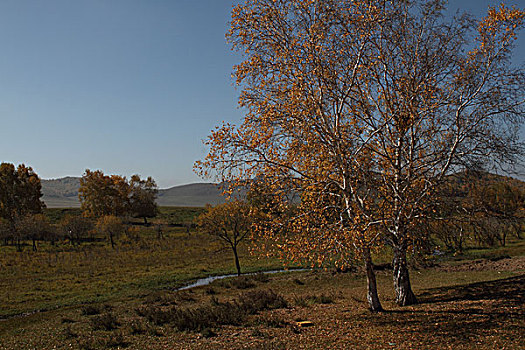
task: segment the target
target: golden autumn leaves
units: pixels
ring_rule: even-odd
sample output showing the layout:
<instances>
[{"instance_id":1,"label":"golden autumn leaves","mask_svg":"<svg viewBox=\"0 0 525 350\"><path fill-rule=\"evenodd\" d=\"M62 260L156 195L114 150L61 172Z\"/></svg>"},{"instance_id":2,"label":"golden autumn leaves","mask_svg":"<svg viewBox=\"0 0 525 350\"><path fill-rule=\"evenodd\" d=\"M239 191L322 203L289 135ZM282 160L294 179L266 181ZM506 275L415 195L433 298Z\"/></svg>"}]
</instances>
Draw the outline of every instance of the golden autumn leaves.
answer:
<instances>
[{"instance_id":1,"label":"golden autumn leaves","mask_svg":"<svg viewBox=\"0 0 525 350\"><path fill-rule=\"evenodd\" d=\"M508 67L508 55L497 54L511 50L513 36L523 25L524 11L503 6L490 10L487 18L475 23L464 17L457 17L451 23L443 20L444 3L439 1L343 1L249 0L233 9L231 27L227 36L233 47L244 54L244 61L234 68L234 74L242 90L239 104L248 111L241 126L225 125L213 131L207 142L210 151L205 160L196 163L196 171L202 175L213 175L234 185L252 181L261 182L268 193L276 194L281 203L265 213L267 222L256 227L260 234L278 243L279 253L293 259L308 259L316 263L331 261L343 265L356 256L370 257L369 251L386 243L394 248L396 299L404 305L415 301L410 286L405 254L425 233L419 231L420 224L430 216L435 187L448 175L472 164L496 158L508 160L519 155L519 145L505 127L511 124L518 125L523 117L523 72ZM468 54L462 54L464 48L474 40L467 29L479 27L479 48ZM301 199L292 203L284 193L295 193ZM494 43L499 45L495 50L488 47Z\"/></svg>"}]
</instances>

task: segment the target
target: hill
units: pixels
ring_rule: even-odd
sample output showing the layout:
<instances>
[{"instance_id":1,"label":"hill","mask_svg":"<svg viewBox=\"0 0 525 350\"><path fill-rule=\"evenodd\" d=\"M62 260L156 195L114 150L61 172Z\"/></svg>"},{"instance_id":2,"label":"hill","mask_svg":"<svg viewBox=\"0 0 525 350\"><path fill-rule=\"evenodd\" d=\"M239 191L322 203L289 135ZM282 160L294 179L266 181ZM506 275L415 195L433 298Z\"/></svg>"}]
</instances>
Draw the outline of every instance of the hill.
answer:
<instances>
[{"instance_id":1,"label":"hill","mask_svg":"<svg viewBox=\"0 0 525 350\"><path fill-rule=\"evenodd\" d=\"M160 189L158 194L157 203L160 206L202 207L208 204L215 205L224 202L219 184L210 183L195 183L184 185L176 186L166 189ZM64 178L48 180L42 180L42 184L43 200L49 208L72 208L79 207L78 192L80 177L64 177ZM471 172L462 172L449 176L449 181L458 187L467 182L500 183L508 183L520 187L525 187L525 183L515 178L483 172L469 171ZM240 195L245 194L245 190L242 190Z\"/></svg>"},{"instance_id":2,"label":"hill","mask_svg":"<svg viewBox=\"0 0 525 350\"><path fill-rule=\"evenodd\" d=\"M160 189L158 195L157 202L159 206L203 207L207 204L215 205L224 201L221 195L221 190L217 184L209 183L196 183L194 184L176 186L166 189ZM78 192L80 177L65 177L59 179L41 180L42 186L43 200L48 208L70 208L80 207L80 203L78 197Z\"/></svg>"},{"instance_id":3,"label":"hill","mask_svg":"<svg viewBox=\"0 0 525 350\"><path fill-rule=\"evenodd\" d=\"M78 197L78 191L80 184L80 177L65 177L59 179L41 180L43 197L41 198L46 204L46 206L50 208L63 207L80 207L80 203Z\"/></svg>"},{"instance_id":4,"label":"hill","mask_svg":"<svg viewBox=\"0 0 525 350\"><path fill-rule=\"evenodd\" d=\"M196 184L191 184L172 187L173 188L159 190L157 201L158 206L179 206L202 207L208 204L215 205L224 202L224 198L221 195L222 192L218 184L211 183L194 183Z\"/></svg>"}]
</instances>

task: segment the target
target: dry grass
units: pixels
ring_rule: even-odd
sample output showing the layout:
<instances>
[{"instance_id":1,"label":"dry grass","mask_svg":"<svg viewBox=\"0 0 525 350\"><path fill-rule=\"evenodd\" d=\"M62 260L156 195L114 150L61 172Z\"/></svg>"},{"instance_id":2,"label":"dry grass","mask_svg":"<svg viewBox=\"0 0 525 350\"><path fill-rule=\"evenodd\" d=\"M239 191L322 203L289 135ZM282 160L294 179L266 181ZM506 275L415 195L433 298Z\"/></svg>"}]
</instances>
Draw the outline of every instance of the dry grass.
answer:
<instances>
[{"instance_id":1,"label":"dry grass","mask_svg":"<svg viewBox=\"0 0 525 350\"><path fill-rule=\"evenodd\" d=\"M0 246L0 270L2 274L0 281L0 299L2 303L0 310L0 318L41 310L49 310L88 303L109 301L144 295L153 291L182 286L195 279L212 275L234 273L233 254L218 242L211 241L208 237L194 231L189 236L184 229L175 227L167 229L162 240L157 239L153 228L142 228L140 241L134 242L126 241L126 237L121 237L115 250L103 242L87 243L77 247L66 244L55 247L41 245L38 252L33 252L28 249L21 253L15 251L14 247ZM250 254L243 248L241 252L241 263L249 271L280 268L281 264L277 261L260 260Z\"/></svg>"},{"instance_id":2,"label":"dry grass","mask_svg":"<svg viewBox=\"0 0 525 350\"><path fill-rule=\"evenodd\" d=\"M361 274L326 271L308 271L270 275L254 275L215 281L210 285L183 291L174 291L177 287L196 277L212 274L231 273L233 269L230 253L195 233L189 236L180 228L171 228L163 241L156 240L153 232L145 233L137 244L123 244L116 250L100 245L64 249L56 253L44 250L37 253L17 253L3 250L0 258L3 274L0 283L1 314L8 317L0 321L0 349L95 349L116 348L139 349L482 349L518 349L524 342L525 241L519 241L501 250L488 250L439 262L432 268L412 271L413 288L421 303L413 307L400 308L393 304L392 279L388 271L378 271L379 295L387 312L373 315L366 308L365 280ZM243 264L251 271L275 267L276 262L261 261L244 253ZM295 322L304 320L313 322L313 327L301 328ZM20 312L28 312L24 315L12 316Z\"/></svg>"},{"instance_id":3,"label":"dry grass","mask_svg":"<svg viewBox=\"0 0 525 350\"><path fill-rule=\"evenodd\" d=\"M518 349L524 342L524 310L525 272L516 264L516 269L499 270L498 261L482 270L451 271L441 268L413 271L413 285L421 303L416 306L401 308L394 305L391 284L391 277L386 271L377 273L381 297L387 313L374 314L366 311L364 277L353 274L317 271L277 274L262 282L252 278L253 287L240 290L217 280L209 287L201 287L182 292L169 291L159 292L140 298L123 299L98 308L99 315L88 315L82 307L66 308L7 320L11 327L0 334L0 349L71 348L96 349L115 347L134 349L344 349ZM287 300L266 308L261 295L272 289ZM313 321L313 327L304 328L297 326L296 321ZM101 327L94 327L95 320L104 317L108 319ZM511 265L522 258L517 257L506 262ZM463 261L459 264L467 266L476 262ZM160 323L154 319L161 314L164 319ZM296 304L293 299L309 301ZM208 293L210 287L215 290L213 296Z\"/></svg>"}]
</instances>

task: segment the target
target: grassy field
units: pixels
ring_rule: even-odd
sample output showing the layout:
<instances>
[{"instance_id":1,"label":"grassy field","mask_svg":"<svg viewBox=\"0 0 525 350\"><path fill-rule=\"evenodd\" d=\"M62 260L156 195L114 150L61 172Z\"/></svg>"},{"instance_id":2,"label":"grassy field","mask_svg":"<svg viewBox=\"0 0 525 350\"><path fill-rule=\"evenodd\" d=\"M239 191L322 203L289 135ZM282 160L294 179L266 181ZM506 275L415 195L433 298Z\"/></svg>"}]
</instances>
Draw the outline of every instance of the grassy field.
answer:
<instances>
[{"instance_id":1,"label":"grassy field","mask_svg":"<svg viewBox=\"0 0 525 350\"><path fill-rule=\"evenodd\" d=\"M164 238L158 241L153 230L142 229L142 234L149 233L150 237L143 237L137 242L130 242L122 238L114 251L105 242L87 243L78 247L68 246L53 248L41 245L37 253L27 249L21 253L15 251L14 247L2 247L0 262L2 277L0 281L0 298L3 302L0 311L0 318L40 310L47 310L92 302L100 302L113 300L125 297L137 297L156 290L181 287L192 280L210 275L233 273L234 269L232 254L219 243L194 231L189 236L183 228L170 228L164 234ZM262 260L250 256L244 248L241 253L241 261L248 271L280 268L281 264L277 261Z\"/></svg>"},{"instance_id":2,"label":"grassy field","mask_svg":"<svg viewBox=\"0 0 525 350\"><path fill-rule=\"evenodd\" d=\"M330 270L258 275L215 281L209 286L179 292L175 290L197 278L234 272L232 254L219 243L193 229L189 233L179 225L189 221L199 210L164 208L160 219L171 224L164 229L164 239L158 239L154 226L139 226L139 237L120 237L114 250L104 241L85 243L77 247L66 244L55 246L41 244L37 253L28 247L21 253L9 246L0 246L0 349L92 349L115 348L144 349L293 349L297 348L366 349L471 349L518 348L524 341L525 240L514 240L506 248L469 250L461 256L439 258L433 267L412 271L413 288L422 304L399 309L393 302L392 279L387 271L378 271L379 294L388 313L372 314L367 311L365 281L361 273L336 273ZM281 262L250 256L245 246L241 251L241 263L245 271L251 272L281 268ZM53 209L49 215L57 220L68 211ZM312 327L300 327L296 321L312 321Z\"/></svg>"},{"instance_id":3,"label":"grassy field","mask_svg":"<svg viewBox=\"0 0 525 350\"><path fill-rule=\"evenodd\" d=\"M36 253L28 246L21 252L17 252L14 246L0 246L0 270L2 274L0 281L0 298L3 302L0 308L0 317L4 318L40 310L48 310L94 302L103 302L128 297L137 297L156 290L180 287L198 278L214 275L234 273L233 254L218 241L203 235L193 228L189 232L182 225L193 220L203 209L197 208L163 207L155 221L164 223L162 239L158 239L155 225L148 226L138 225L134 227L133 235L118 237L115 250L100 236L95 242L86 242L76 247L66 242L58 243L55 247L48 243L40 242ZM259 259L249 254L244 245L240 250L242 264L247 271L264 270L280 268L282 264L276 260ZM64 215L80 215L79 209L48 209L46 213L52 222L56 224Z\"/></svg>"},{"instance_id":4,"label":"grassy field","mask_svg":"<svg viewBox=\"0 0 525 350\"><path fill-rule=\"evenodd\" d=\"M159 207L159 212L157 217L148 221L161 222L170 225L182 226L187 223L191 223L198 215L204 211L204 208L198 207ZM51 222L55 224L59 222L65 215L81 215L81 208L47 208L44 212ZM135 219L134 222L142 222L142 219Z\"/></svg>"}]
</instances>

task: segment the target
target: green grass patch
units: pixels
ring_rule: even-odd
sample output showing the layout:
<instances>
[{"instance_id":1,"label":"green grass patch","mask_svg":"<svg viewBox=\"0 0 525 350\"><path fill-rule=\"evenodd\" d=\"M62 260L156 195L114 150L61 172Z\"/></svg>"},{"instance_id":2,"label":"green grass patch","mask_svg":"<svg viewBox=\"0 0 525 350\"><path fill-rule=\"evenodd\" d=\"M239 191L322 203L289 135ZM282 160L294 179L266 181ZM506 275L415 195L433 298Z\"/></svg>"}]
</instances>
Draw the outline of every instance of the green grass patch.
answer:
<instances>
[{"instance_id":1,"label":"green grass patch","mask_svg":"<svg viewBox=\"0 0 525 350\"><path fill-rule=\"evenodd\" d=\"M206 209L199 207L159 207L158 219L166 223L173 225L183 225L189 223L194 223L195 219Z\"/></svg>"},{"instance_id":2,"label":"green grass patch","mask_svg":"<svg viewBox=\"0 0 525 350\"><path fill-rule=\"evenodd\" d=\"M69 215L74 216L78 216L82 215L82 210L79 208L45 208L44 211L44 215L46 215L50 221L51 223L55 224L59 222L66 216Z\"/></svg>"},{"instance_id":3,"label":"green grass patch","mask_svg":"<svg viewBox=\"0 0 525 350\"><path fill-rule=\"evenodd\" d=\"M172 289L183 286L196 279L213 275L234 273L233 254L227 249L223 249L219 242L214 241L196 231L188 235L176 227L167 229L164 239L158 240L153 232L149 232L149 228L144 228L140 241L135 243L118 242L116 249L112 249L108 244L101 242L73 247L68 244L53 246L41 244L38 252L33 252L28 249L22 252L17 252L11 247L0 246L0 265L2 272L0 283L0 300L4 301L0 313L2 318L38 310L46 310L92 302L101 302L145 294L155 290ZM282 268L281 262L275 260L260 259L250 255L245 246L241 250L241 264L249 271L255 271Z\"/></svg>"}]
</instances>

